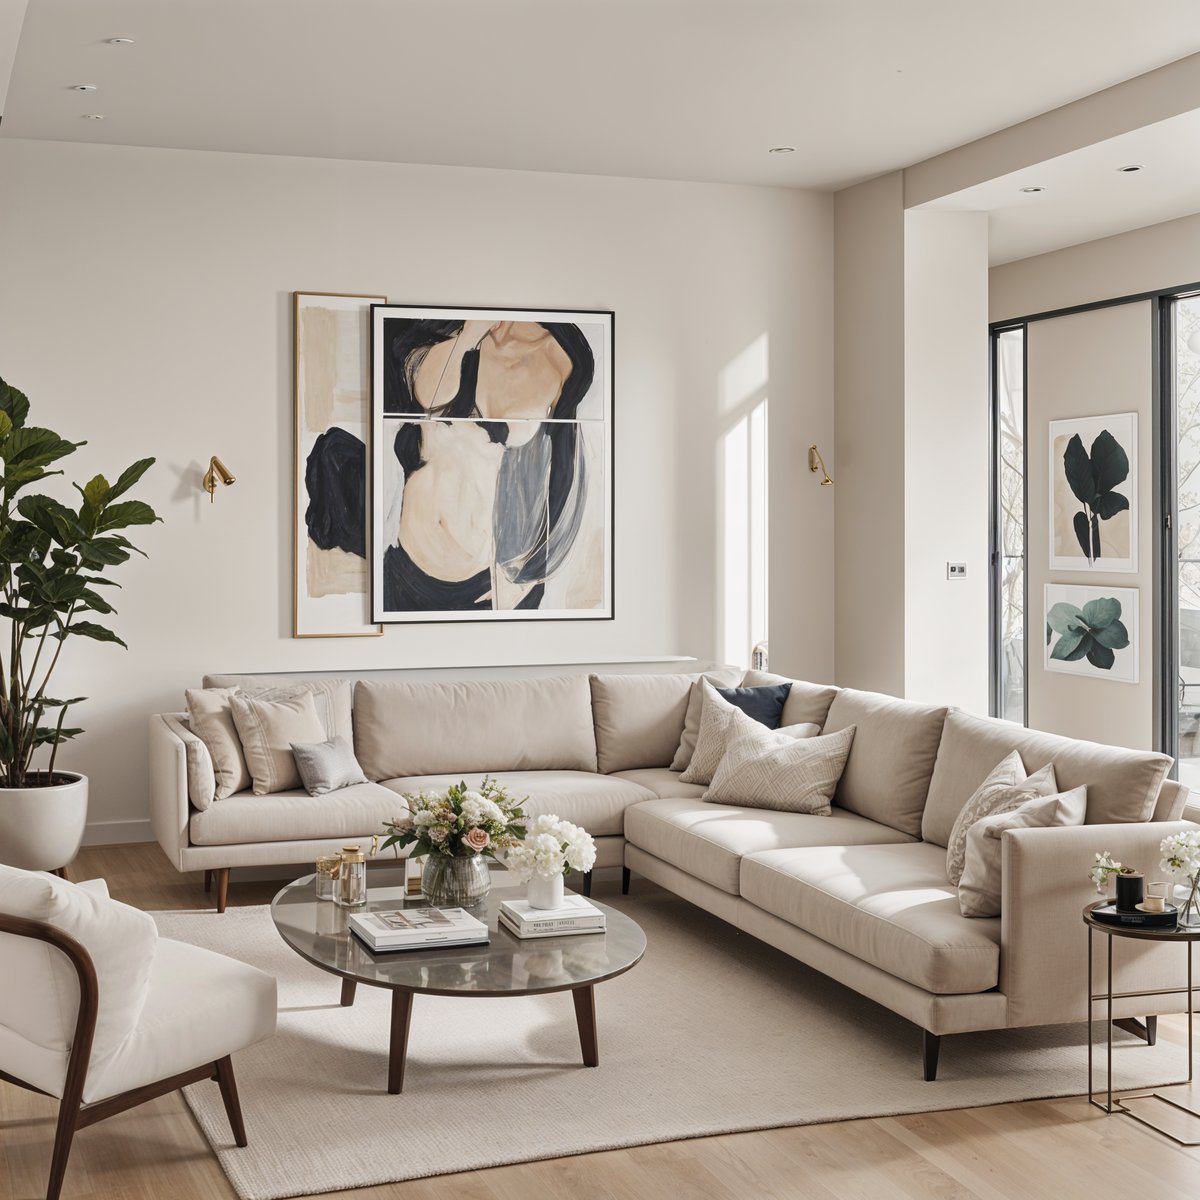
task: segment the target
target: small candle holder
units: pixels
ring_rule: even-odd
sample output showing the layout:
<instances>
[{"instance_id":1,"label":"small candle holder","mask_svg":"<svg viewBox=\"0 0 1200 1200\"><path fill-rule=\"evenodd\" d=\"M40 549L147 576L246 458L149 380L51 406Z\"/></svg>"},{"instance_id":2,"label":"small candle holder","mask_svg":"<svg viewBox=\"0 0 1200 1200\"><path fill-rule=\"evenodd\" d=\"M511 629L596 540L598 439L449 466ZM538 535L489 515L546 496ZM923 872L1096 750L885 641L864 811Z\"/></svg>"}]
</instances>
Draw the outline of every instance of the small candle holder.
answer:
<instances>
[{"instance_id":1,"label":"small candle holder","mask_svg":"<svg viewBox=\"0 0 1200 1200\"><path fill-rule=\"evenodd\" d=\"M1170 883L1166 882L1156 882L1146 883L1146 895L1142 905L1144 911L1151 912L1164 912L1169 894Z\"/></svg>"},{"instance_id":2,"label":"small candle holder","mask_svg":"<svg viewBox=\"0 0 1200 1200\"><path fill-rule=\"evenodd\" d=\"M1137 906L1143 902L1144 894L1144 875L1139 872L1124 872L1116 875L1116 906L1119 911L1134 912Z\"/></svg>"},{"instance_id":3,"label":"small candle holder","mask_svg":"<svg viewBox=\"0 0 1200 1200\"><path fill-rule=\"evenodd\" d=\"M341 856L336 854L318 857L315 864L316 870L315 887L317 900L333 901L335 897L336 886L340 874Z\"/></svg>"}]
</instances>

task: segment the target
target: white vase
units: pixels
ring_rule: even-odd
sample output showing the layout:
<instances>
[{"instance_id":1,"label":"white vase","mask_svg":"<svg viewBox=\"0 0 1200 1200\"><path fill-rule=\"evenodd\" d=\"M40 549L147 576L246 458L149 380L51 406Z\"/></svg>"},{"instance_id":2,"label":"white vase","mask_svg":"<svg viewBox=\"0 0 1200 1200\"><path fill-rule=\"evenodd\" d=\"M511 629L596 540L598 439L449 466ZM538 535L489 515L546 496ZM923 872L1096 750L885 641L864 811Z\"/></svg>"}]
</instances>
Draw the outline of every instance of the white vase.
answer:
<instances>
[{"instance_id":1,"label":"white vase","mask_svg":"<svg viewBox=\"0 0 1200 1200\"><path fill-rule=\"evenodd\" d=\"M56 770L55 775L68 781L50 787L0 788L0 862L26 870L53 871L65 866L73 860L82 842L87 817L88 777Z\"/></svg>"},{"instance_id":2,"label":"white vase","mask_svg":"<svg viewBox=\"0 0 1200 1200\"><path fill-rule=\"evenodd\" d=\"M528 883L527 898L530 907L538 909L554 909L562 906L564 899L564 876L560 873L548 878L538 875L532 876Z\"/></svg>"}]
</instances>

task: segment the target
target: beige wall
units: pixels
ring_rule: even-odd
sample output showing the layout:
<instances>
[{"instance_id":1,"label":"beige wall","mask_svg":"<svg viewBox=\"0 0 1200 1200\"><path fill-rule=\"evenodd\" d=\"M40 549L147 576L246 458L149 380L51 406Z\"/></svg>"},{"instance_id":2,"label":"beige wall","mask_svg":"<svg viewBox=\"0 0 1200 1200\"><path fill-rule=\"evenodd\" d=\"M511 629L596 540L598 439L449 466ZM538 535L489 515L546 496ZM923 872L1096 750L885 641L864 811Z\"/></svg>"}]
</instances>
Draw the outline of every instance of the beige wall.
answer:
<instances>
[{"instance_id":1,"label":"beige wall","mask_svg":"<svg viewBox=\"0 0 1200 1200\"><path fill-rule=\"evenodd\" d=\"M989 708L988 603L988 479L982 467L988 458L987 215L909 210L904 217L904 533L905 695L913 700L952 704L986 716ZM947 579L947 562L966 562L966 579Z\"/></svg>"},{"instance_id":2,"label":"beige wall","mask_svg":"<svg viewBox=\"0 0 1200 1200\"><path fill-rule=\"evenodd\" d=\"M1028 330L1027 431L1028 494L1027 555L1029 582L1027 619L1028 657L1028 709L1030 726L1068 736L1137 748L1154 747L1154 615L1151 359L1151 313L1148 301L1031 323ZM1104 415L1134 411L1138 414L1138 572L1118 573L1095 569L1071 571L1049 570L1049 421L1063 418ZM1136 684L1046 671L1044 664L1044 586L1047 582L1138 589L1140 628L1139 680Z\"/></svg>"},{"instance_id":3,"label":"beige wall","mask_svg":"<svg viewBox=\"0 0 1200 1200\"><path fill-rule=\"evenodd\" d=\"M904 482L904 225L902 175L894 173L835 194L835 295L836 449L832 470L836 491L835 548L836 594L836 680L839 684L904 695L905 639L903 594L905 573Z\"/></svg>"},{"instance_id":4,"label":"beige wall","mask_svg":"<svg viewBox=\"0 0 1200 1200\"><path fill-rule=\"evenodd\" d=\"M73 478L117 470L143 454L159 456L143 492L167 520L140 539L151 556L123 568L115 626L132 647L71 646L60 688L92 698L77 714L88 731L64 760L92 777L93 839L146 837L145 716L179 706L181 691L208 670L286 670L619 660L648 654L717 655L727 598L720 572L723 444L743 397L730 367L755 346L766 353L750 391L770 402L772 667L820 679L832 675L833 519L829 498L800 470L805 446L831 430L831 198L782 190L12 141L0 145L0 373L30 394L37 418L89 443L70 464ZM616 310L616 618L613 622L391 627L383 639L292 641L290 291L378 292L398 301ZM239 479L211 505L199 489L200 469L212 452L221 455Z\"/></svg>"}]
</instances>

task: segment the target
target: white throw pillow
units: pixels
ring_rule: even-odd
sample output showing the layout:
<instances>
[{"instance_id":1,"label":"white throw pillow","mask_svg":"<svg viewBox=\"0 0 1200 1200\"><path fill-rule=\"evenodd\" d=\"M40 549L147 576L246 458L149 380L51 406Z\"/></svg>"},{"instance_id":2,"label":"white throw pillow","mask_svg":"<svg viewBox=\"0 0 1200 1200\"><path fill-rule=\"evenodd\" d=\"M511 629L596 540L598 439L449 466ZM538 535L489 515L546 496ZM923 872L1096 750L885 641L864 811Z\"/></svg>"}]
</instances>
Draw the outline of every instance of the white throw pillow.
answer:
<instances>
[{"instance_id":1,"label":"white throw pillow","mask_svg":"<svg viewBox=\"0 0 1200 1200\"><path fill-rule=\"evenodd\" d=\"M1024 828L1083 825L1088 801L1086 785L1069 791L1027 800L1017 808L985 817L975 823L967 832L965 862L958 893L961 912L966 917L989 917L1001 914L1002 884L1002 840L1005 830Z\"/></svg>"},{"instance_id":2,"label":"white throw pillow","mask_svg":"<svg viewBox=\"0 0 1200 1200\"><path fill-rule=\"evenodd\" d=\"M249 699L236 695L231 698L233 716L241 741L246 763L253 781L254 795L263 795L300 788L301 780L291 747L293 743L310 744L326 740L325 727L318 713L313 693L304 691L289 697L277 700Z\"/></svg>"},{"instance_id":3,"label":"white throw pillow","mask_svg":"<svg viewBox=\"0 0 1200 1200\"><path fill-rule=\"evenodd\" d=\"M188 689L185 693L191 731L204 742L210 754L215 778L215 799L222 799L251 786L251 779L232 712L232 698L239 692L234 688Z\"/></svg>"},{"instance_id":4,"label":"white throw pillow","mask_svg":"<svg viewBox=\"0 0 1200 1200\"><path fill-rule=\"evenodd\" d=\"M184 743L185 749L189 800L195 808L202 811L208 809L215 798L216 782L213 762L206 744L192 732L188 724L186 714L164 714L163 719L172 732Z\"/></svg>"},{"instance_id":5,"label":"white throw pillow","mask_svg":"<svg viewBox=\"0 0 1200 1200\"><path fill-rule=\"evenodd\" d=\"M849 755L855 732L854 725L831 735L820 736L816 725L807 724L771 730L735 709L725 751L703 800L823 816L831 815L831 800Z\"/></svg>"},{"instance_id":6,"label":"white throw pillow","mask_svg":"<svg viewBox=\"0 0 1200 1200\"><path fill-rule=\"evenodd\" d=\"M1055 795L1058 791L1053 764L1048 764L1029 777L1018 752L1014 750L996 766L968 800L956 819L947 843L947 878L952 885L957 886L962 877L968 829L983 817L1013 810L1031 798Z\"/></svg>"},{"instance_id":7,"label":"white throw pillow","mask_svg":"<svg viewBox=\"0 0 1200 1200\"><path fill-rule=\"evenodd\" d=\"M733 714L745 716L739 708L722 697L711 683L703 679L697 682L701 690L701 715L695 746L690 761L680 777L680 782L706 785L710 783L725 752ZM763 728L758 721L753 722Z\"/></svg>"}]
</instances>

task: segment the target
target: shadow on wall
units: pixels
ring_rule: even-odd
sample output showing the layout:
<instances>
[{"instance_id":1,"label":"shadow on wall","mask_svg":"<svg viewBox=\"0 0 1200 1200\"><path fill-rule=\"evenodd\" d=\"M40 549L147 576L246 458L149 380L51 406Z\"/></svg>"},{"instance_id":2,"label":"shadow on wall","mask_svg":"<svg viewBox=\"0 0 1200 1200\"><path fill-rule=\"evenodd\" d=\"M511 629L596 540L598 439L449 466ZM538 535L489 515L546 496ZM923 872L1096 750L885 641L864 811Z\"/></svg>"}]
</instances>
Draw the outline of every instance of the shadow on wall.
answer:
<instances>
[{"instance_id":1,"label":"shadow on wall","mask_svg":"<svg viewBox=\"0 0 1200 1200\"><path fill-rule=\"evenodd\" d=\"M720 371L718 383L719 427L716 468L718 482L716 526L719 532L717 602L721 661L748 666L753 646L768 637L768 567L767 544L768 500L768 397L769 371L768 336L763 332Z\"/></svg>"}]
</instances>

